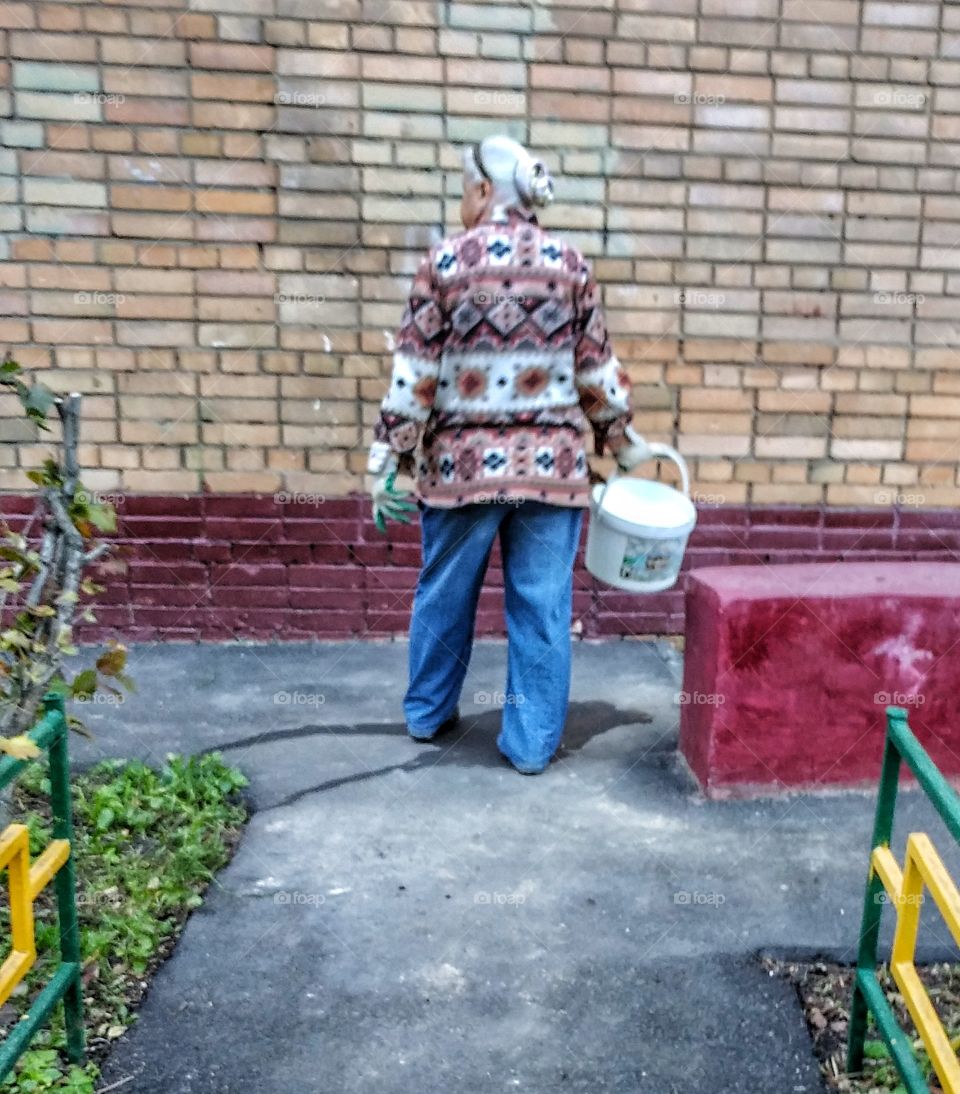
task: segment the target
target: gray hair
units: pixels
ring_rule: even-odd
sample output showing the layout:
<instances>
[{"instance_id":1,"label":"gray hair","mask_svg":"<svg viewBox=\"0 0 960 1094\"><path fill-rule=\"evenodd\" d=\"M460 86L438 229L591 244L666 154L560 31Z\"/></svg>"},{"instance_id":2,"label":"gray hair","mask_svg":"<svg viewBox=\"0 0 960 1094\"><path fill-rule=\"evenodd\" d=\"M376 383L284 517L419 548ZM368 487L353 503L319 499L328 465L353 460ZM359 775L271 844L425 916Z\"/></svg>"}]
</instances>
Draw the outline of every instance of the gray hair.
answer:
<instances>
[{"instance_id":1,"label":"gray hair","mask_svg":"<svg viewBox=\"0 0 960 1094\"><path fill-rule=\"evenodd\" d=\"M554 198L553 180L544 162L534 156L518 142L505 135L491 136L464 150L464 174L473 183L485 178L492 183L495 205L505 208L519 206L529 209L548 205Z\"/></svg>"}]
</instances>

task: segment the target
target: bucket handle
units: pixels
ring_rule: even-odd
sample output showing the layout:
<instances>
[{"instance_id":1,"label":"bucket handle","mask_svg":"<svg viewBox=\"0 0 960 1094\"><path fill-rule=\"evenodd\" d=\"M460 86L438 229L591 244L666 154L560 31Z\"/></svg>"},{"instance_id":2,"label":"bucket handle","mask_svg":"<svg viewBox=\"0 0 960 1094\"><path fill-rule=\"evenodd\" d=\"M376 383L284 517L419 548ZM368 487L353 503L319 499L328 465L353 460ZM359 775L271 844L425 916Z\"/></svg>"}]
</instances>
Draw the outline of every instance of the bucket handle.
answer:
<instances>
[{"instance_id":1,"label":"bucket handle","mask_svg":"<svg viewBox=\"0 0 960 1094\"><path fill-rule=\"evenodd\" d=\"M647 442L647 459L664 457L676 464L680 471L682 488L683 493L690 498L690 483L688 467L682 455L673 447L659 442ZM619 477L622 473L616 467L605 483L597 504L598 509L602 509L606 492L614 478Z\"/></svg>"}]
</instances>

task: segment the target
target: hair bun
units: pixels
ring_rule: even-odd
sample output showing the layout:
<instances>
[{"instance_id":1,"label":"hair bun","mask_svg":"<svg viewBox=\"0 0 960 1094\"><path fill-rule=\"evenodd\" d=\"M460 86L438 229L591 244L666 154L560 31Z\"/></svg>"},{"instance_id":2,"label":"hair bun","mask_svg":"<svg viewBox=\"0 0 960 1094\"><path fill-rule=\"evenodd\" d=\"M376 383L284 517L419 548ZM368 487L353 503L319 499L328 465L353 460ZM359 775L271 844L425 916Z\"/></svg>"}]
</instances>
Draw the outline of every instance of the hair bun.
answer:
<instances>
[{"instance_id":1,"label":"hair bun","mask_svg":"<svg viewBox=\"0 0 960 1094\"><path fill-rule=\"evenodd\" d=\"M514 181L518 193L525 205L540 207L548 206L554 200L554 184L548 169L543 161L528 156L517 162L514 174Z\"/></svg>"}]
</instances>

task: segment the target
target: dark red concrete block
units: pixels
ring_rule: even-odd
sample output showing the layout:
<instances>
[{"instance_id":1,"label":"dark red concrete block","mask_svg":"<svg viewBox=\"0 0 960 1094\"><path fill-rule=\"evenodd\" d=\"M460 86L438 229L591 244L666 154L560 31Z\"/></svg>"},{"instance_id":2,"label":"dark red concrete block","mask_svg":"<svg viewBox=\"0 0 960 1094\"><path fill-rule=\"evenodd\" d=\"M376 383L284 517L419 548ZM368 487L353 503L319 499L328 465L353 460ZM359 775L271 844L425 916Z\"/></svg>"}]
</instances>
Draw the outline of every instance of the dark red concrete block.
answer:
<instances>
[{"instance_id":1,"label":"dark red concrete block","mask_svg":"<svg viewBox=\"0 0 960 1094\"><path fill-rule=\"evenodd\" d=\"M201 542L192 545L192 556L197 560L203 562L229 562L233 557L232 546L228 543L219 543Z\"/></svg>"},{"instance_id":2,"label":"dark red concrete block","mask_svg":"<svg viewBox=\"0 0 960 1094\"><path fill-rule=\"evenodd\" d=\"M824 518L823 522L825 528L839 527L850 528L866 527L875 528L891 528L895 526L897 518L897 510L890 508L873 508L864 510L844 508L831 508L824 509Z\"/></svg>"},{"instance_id":3,"label":"dark red concrete block","mask_svg":"<svg viewBox=\"0 0 960 1094\"><path fill-rule=\"evenodd\" d=\"M86 624L101 630L113 628L121 628L126 634L126 629L130 626L133 620L133 616L129 605L101 605L93 604L93 611L96 618L94 624Z\"/></svg>"},{"instance_id":4,"label":"dark red concrete block","mask_svg":"<svg viewBox=\"0 0 960 1094\"><path fill-rule=\"evenodd\" d=\"M377 635L404 633L409 627L410 616L409 611L397 610L375 610L371 608L365 614L360 625L354 628L354 633L362 635ZM339 613L343 615L350 615L359 623L356 613ZM321 613L325 616L329 613Z\"/></svg>"},{"instance_id":5,"label":"dark red concrete block","mask_svg":"<svg viewBox=\"0 0 960 1094\"><path fill-rule=\"evenodd\" d=\"M242 586L227 584L215 584L211 588L205 602L209 601L216 607L261 609L259 608L283 608L290 604L290 590L284 586Z\"/></svg>"},{"instance_id":6,"label":"dark red concrete block","mask_svg":"<svg viewBox=\"0 0 960 1094\"><path fill-rule=\"evenodd\" d=\"M16 516L27 516L33 513L37 506L37 497L29 494L11 494L0 494L0 519L10 520Z\"/></svg>"},{"instance_id":7,"label":"dark red concrete block","mask_svg":"<svg viewBox=\"0 0 960 1094\"><path fill-rule=\"evenodd\" d=\"M207 589L187 586L169 585L144 585L132 584L130 588L130 601L135 609L144 606L159 606L180 607L190 609L206 603L209 597Z\"/></svg>"},{"instance_id":8,"label":"dark red concrete block","mask_svg":"<svg viewBox=\"0 0 960 1094\"><path fill-rule=\"evenodd\" d=\"M745 526L748 521L750 511L746 506L732 505L702 505L697 507L697 525L702 526L716 524L728 526Z\"/></svg>"},{"instance_id":9,"label":"dark red concrete block","mask_svg":"<svg viewBox=\"0 0 960 1094\"><path fill-rule=\"evenodd\" d=\"M748 530L746 525L734 525L718 524L702 525L698 523L691 535L689 542L691 546L731 548L745 549L748 545Z\"/></svg>"},{"instance_id":10,"label":"dark red concrete block","mask_svg":"<svg viewBox=\"0 0 960 1094\"><path fill-rule=\"evenodd\" d=\"M115 628L87 624L77 630L76 635L77 643L81 645L102 645L109 639L114 639L127 644L131 643L156 641L165 638L165 633L151 627L135 626L128 624Z\"/></svg>"},{"instance_id":11,"label":"dark red concrete block","mask_svg":"<svg viewBox=\"0 0 960 1094\"><path fill-rule=\"evenodd\" d=\"M310 519L320 516L324 518L339 517L349 517L356 518L361 515L361 503L370 504L368 496L350 495L346 497L331 498L321 495L297 494L289 494L283 505L284 516L288 519Z\"/></svg>"},{"instance_id":12,"label":"dark red concrete block","mask_svg":"<svg viewBox=\"0 0 960 1094\"><path fill-rule=\"evenodd\" d=\"M207 583L208 575L206 567L198 562L187 560L172 562L163 562L150 559L133 559L127 564L130 582L142 584L169 584L198 585Z\"/></svg>"},{"instance_id":13,"label":"dark red concrete block","mask_svg":"<svg viewBox=\"0 0 960 1094\"><path fill-rule=\"evenodd\" d=\"M389 561L391 565L419 571L422 559L419 541L415 544L391 544L389 548Z\"/></svg>"},{"instance_id":14,"label":"dark red concrete block","mask_svg":"<svg viewBox=\"0 0 960 1094\"><path fill-rule=\"evenodd\" d=\"M749 528L746 539L747 546L755 550L786 549L816 550L820 545L821 529L817 526L775 526L753 525Z\"/></svg>"},{"instance_id":15,"label":"dark red concrete block","mask_svg":"<svg viewBox=\"0 0 960 1094\"><path fill-rule=\"evenodd\" d=\"M172 607L148 605L136 606L133 613L137 625L146 625L165 632L172 627L195 626L197 618L201 610L196 608L187 609L180 607Z\"/></svg>"},{"instance_id":16,"label":"dark red concrete block","mask_svg":"<svg viewBox=\"0 0 960 1094\"><path fill-rule=\"evenodd\" d=\"M311 588L362 588L364 583L364 569L357 567L311 564L288 566L288 582L290 586L298 589Z\"/></svg>"},{"instance_id":17,"label":"dark red concrete block","mask_svg":"<svg viewBox=\"0 0 960 1094\"><path fill-rule=\"evenodd\" d=\"M476 634L492 637L502 637L506 635L506 626L504 617L502 612L487 611L477 613L475 628Z\"/></svg>"},{"instance_id":18,"label":"dark red concrete block","mask_svg":"<svg viewBox=\"0 0 960 1094\"><path fill-rule=\"evenodd\" d=\"M413 592L388 590L384 589L368 589L366 593L366 601L368 609L368 614L404 612L409 616L413 602Z\"/></svg>"},{"instance_id":19,"label":"dark red concrete block","mask_svg":"<svg viewBox=\"0 0 960 1094\"><path fill-rule=\"evenodd\" d=\"M668 617L663 613L655 612L636 612L627 617L617 614L598 612L594 618L594 624L589 637L604 637L628 635L659 634L666 633L667 621Z\"/></svg>"},{"instance_id":20,"label":"dark red concrete block","mask_svg":"<svg viewBox=\"0 0 960 1094\"><path fill-rule=\"evenodd\" d=\"M391 567L383 567L371 566L364 569L366 588L372 591L384 590L401 592L412 592L417 583L418 575L416 570Z\"/></svg>"},{"instance_id":21,"label":"dark red concrete block","mask_svg":"<svg viewBox=\"0 0 960 1094\"><path fill-rule=\"evenodd\" d=\"M247 608L224 607L213 609L207 617L216 624L224 625L232 635L269 639L276 637L282 632L283 624L288 614L287 609L265 608Z\"/></svg>"},{"instance_id":22,"label":"dark red concrete block","mask_svg":"<svg viewBox=\"0 0 960 1094\"><path fill-rule=\"evenodd\" d=\"M310 558L316 563L336 563L346 565L351 565L358 561L355 554L355 548L347 542L330 542L314 544L305 543L310 552Z\"/></svg>"},{"instance_id":23,"label":"dark red concrete block","mask_svg":"<svg viewBox=\"0 0 960 1094\"><path fill-rule=\"evenodd\" d=\"M305 543L292 544L268 541L260 543L236 543L232 545L230 556L232 561L249 563L266 562L278 563L288 566L296 564L310 564L314 558L310 545Z\"/></svg>"},{"instance_id":24,"label":"dark red concrete block","mask_svg":"<svg viewBox=\"0 0 960 1094\"><path fill-rule=\"evenodd\" d=\"M766 505L750 508L748 515L748 521L750 525L803 527L820 527L823 523L823 509L818 506L789 506Z\"/></svg>"},{"instance_id":25,"label":"dark red concrete block","mask_svg":"<svg viewBox=\"0 0 960 1094\"><path fill-rule=\"evenodd\" d=\"M164 641L181 642L196 642L201 640L201 633L198 627L183 626L185 627L172 627L163 632L161 636ZM139 639L139 641L144 641L147 639Z\"/></svg>"},{"instance_id":26,"label":"dark red concrete block","mask_svg":"<svg viewBox=\"0 0 960 1094\"><path fill-rule=\"evenodd\" d=\"M97 605L119 605L128 603L131 598L130 587L124 582L114 582L107 584L102 584L102 591L91 597L85 596L81 598L81 606L92 604L95 609Z\"/></svg>"},{"instance_id":27,"label":"dark red concrete block","mask_svg":"<svg viewBox=\"0 0 960 1094\"><path fill-rule=\"evenodd\" d=\"M502 589L485 587L481 591L478 601L477 612L498 612L502 613L504 609L504 594Z\"/></svg>"},{"instance_id":28,"label":"dark red concrete block","mask_svg":"<svg viewBox=\"0 0 960 1094\"><path fill-rule=\"evenodd\" d=\"M199 558L194 541L177 539L169 540L133 539L120 545L120 550L115 554L128 560L139 559L179 562L184 559Z\"/></svg>"},{"instance_id":29,"label":"dark red concrete block","mask_svg":"<svg viewBox=\"0 0 960 1094\"><path fill-rule=\"evenodd\" d=\"M146 516L167 518L172 517L198 517L202 514L203 499L202 495L171 495L123 494L121 500L114 505L119 515L133 517Z\"/></svg>"},{"instance_id":30,"label":"dark red concrete block","mask_svg":"<svg viewBox=\"0 0 960 1094\"><path fill-rule=\"evenodd\" d=\"M366 597L361 589L311 588L309 589L291 589L291 603L301 610L336 609L343 611L351 610L362 616Z\"/></svg>"},{"instance_id":31,"label":"dark red concrete block","mask_svg":"<svg viewBox=\"0 0 960 1094\"><path fill-rule=\"evenodd\" d=\"M693 572L687 599L686 655L681 703L680 749L707 794L716 797L872 783L878 776L888 703L907 707L914 732L948 776L960 776L960 722L954 701L960 679L960 660L954 654L960 638L960 564L895 562L709 568Z\"/></svg>"},{"instance_id":32,"label":"dark red concrete block","mask_svg":"<svg viewBox=\"0 0 960 1094\"><path fill-rule=\"evenodd\" d=\"M162 515L158 516L137 516L118 513L118 537L142 540L156 539L165 540L178 540L204 538L204 521L199 517L183 517Z\"/></svg>"},{"instance_id":33,"label":"dark red concrete block","mask_svg":"<svg viewBox=\"0 0 960 1094\"><path fill-rule=\"evenodd\" d=\"M364 542L378 542L385 540L391 544L420 544L420 530L418 518L416 513L411 513L411 520L409 524L394 521L388 522L386 533L380 533L368 512L364 512L363 519L359 520L361 537Z\"/></svg>"},{"instance_id":34,"label":"dark red concrete block","mask_svg":"<svg viewBox=\"0 0 960 1094\"><path fill-rule=\"evenodd\" d=\"M355 562L362 565L377 566L385 566L393 563L392 549L390 544L383 542L381 543L360 543L353 547L351 552Z\"/></svg>"},{"instance_id":35,"label":"dark red concrete block","mask_svg":"<svg viewBox=\"0 0 960 1094\"><path fill-rule=\"evenodd\" d=\"M205 533L208 538L215 540L226 540L235 544L239 542L261 543L266 542L276 543L284 539L284 524L280 518L266 518L260 519L250 516L237 517L207 517L205 521Z\"/></svg>"},{"instance_id":36,"label":"dark red concrete block","mask_svg":"<svg viewBox=\"0 0 960 1094\"><path fill-rule=\"evenodd\" d=\"M688 545L682 566L686 570L709 566L718 566L724 564L728 556L726 552L719 548L704 547Z\"/></svg>"},{"instance_id":37,"label":"dark red concrete block","mask_svg":"<svg viewBox=\"0 0 960 1094\"><path fill-rule=\"evenodd\" d=\"M211 568L211 584L216 585L287 585L287 567L277 564L231 562L226 564L214 564Z\"/></svg>"},{"instance_id":38,"label":"dark red concrete block","mask_svg":"<svg viewBox=\"0 0 960 1094\"><path fill-rule=\"evenodd\" d=\"M956 529L924 529L915 527L910 529L901 528L897 530L895 544L898 551L909 552L914 552L936 550L957 550L960 546L960 532Z\"/></svg>"},{"instance_id":39,"label":"dark red concrete block","mask_svg":"<svg viewBox=\"0 0 960 1094\"><path fill-rule=\"evenodd\" d=\"M258 518L280 518L283 514L283 507L276 495L231 494L218 495L209 494L204 496L203 512L208 521L217 518L243 519Z\"/></svg>"},{"instance_id":40,"label":"dark red concrete block","mask_svg":"<svg viewBox=\"0 0 960 1094\"><path fill-rule=\"evenodd\" d=\"M827 528L822 531L824 551L834 553L854 550L891 549L894 544L894 529L890 525L875 527Z\"/></svg>"},{"instance_id":41,"label":"dark red concrete block","mask_svg":"<svg viewBox=\"0 0 960 1094\"><path fill-rule=\"evenodd\" d=\"M327 519L284 520L284 535L287 541L306 542L313 544L327 544L350 545L360 542L360 522L356 520L335 518Z\"/></svg>"},{"instance_id":42,"label":"dark red concrete block","mask_svg":"<svg viewBox=\"0 0 960 1094\"><path fill-rule=\"evenodd\" d=\"M960 509L900 509L899 514L899 527L905 529L916 528L939 529L960 529Z\"/></svg>"}]
</instances>

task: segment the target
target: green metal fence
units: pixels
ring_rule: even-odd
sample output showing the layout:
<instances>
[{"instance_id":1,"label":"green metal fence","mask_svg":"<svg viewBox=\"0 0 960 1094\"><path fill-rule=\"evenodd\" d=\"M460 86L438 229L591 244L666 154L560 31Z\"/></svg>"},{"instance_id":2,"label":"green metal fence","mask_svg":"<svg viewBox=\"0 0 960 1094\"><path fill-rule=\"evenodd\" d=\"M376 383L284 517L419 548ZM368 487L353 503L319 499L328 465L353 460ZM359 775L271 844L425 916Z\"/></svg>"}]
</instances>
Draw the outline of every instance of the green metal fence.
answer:
<instances>
[{"instance_id":1,"label":"green metal fence","mask_svg":"<svg viewBox=\"0 0 960 1094\"><path fill-rule=\"evenodd\" d=\"M914 1051L881 987L876 972L879 929L884 903L892 904L897 917L890 968L946 1094L960 1094L960 1070L955 1053L915 969L914 958L921 906L926 890L931 893L956 941L960 946L960 895L925 833L913 833L908 837L903 871L889 850L902 760L906 763L955 840L960 841L960 799L909 728L907 710L891 706L886 709L887 725L850 1016L847 1071L862 1071L868 1016L871 1012L909 1094L927 1094L929 1088Z\"/></svg>"},{"instance_id":2,"label":"green metal fence","mask_svg":"<svg viewBox=\"0 0 960 1094\"><path fill-rule=\"evenodd\" d=\"M53 841L31 865L25 825L11 824L0 837L0 867L9 870L11 930L14 946L0 969L0 1001L6 999L36 960L33 914L33 901L49 880L54 880L58 915L61 961L54 975L36 997L28 1012L12 1027L0 1049L0 1080L5 1078L58 1003L63 1000L68 1056L73 1063L82 1063L85 1054L82 1000L81 967L72 841L72 809L68 761L68 730L63 697L52 693L44 698L44 715L27 735L40 748L49 750ZM0 790L12 783L30 761L4 756L0 763Z\"/></svg>"}]
</instances>

